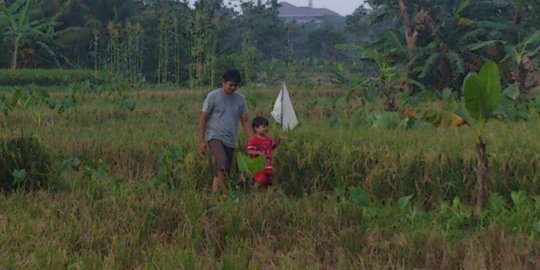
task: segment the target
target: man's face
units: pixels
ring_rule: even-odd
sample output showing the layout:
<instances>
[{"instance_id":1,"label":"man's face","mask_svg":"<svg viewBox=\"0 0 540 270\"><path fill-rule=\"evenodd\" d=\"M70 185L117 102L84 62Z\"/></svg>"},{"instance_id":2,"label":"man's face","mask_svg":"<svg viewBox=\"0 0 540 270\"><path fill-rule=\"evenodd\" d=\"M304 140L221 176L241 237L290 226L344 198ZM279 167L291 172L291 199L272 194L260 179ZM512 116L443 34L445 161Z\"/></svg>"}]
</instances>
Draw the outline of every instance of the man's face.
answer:
<instances>
[{"instance_id":1,"label":"man's face","mask_svg":"<svg viewBox=\"0 0 540 270\"><path fill-rule=\"evenodd\" d=\"M222 83L222 87L224 92L226 95L230 95L234 93L236 91L237 87L237 83L233 81L223 81Z\"/></svg>"}]
</instances>

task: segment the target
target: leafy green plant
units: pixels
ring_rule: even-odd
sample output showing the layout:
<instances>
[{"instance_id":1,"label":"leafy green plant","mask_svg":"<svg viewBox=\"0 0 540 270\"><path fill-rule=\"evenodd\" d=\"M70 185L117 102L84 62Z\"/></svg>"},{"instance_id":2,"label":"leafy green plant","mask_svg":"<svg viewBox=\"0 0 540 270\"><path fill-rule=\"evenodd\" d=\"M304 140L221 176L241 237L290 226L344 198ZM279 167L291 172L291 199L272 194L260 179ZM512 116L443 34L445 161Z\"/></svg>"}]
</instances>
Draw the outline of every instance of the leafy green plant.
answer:
<instances>
[{"instance_id":1,"label":"leafy green plant","mask_svg":"<svg viewBox=\"0 0 540 270\"><path fill-rule=\"evenodd\" d=\"M373 128L382 128L391 129L395 128L406 129L407 125L408 118L400 119L399 114L395 112L383 111L373 111L367 116L368 120Z\"/></svg>"},{"instance_id":2,"label":"leafy green plant","mask_svg":"<svg viewBox=\"0 0 540 270\"><path fill-rule=\"evenodd\" d=\"M449 229L463 226L472 221L473 213L471 209L461 203L461 199L455 196L451 203L445 202L441 203L439 209L439 217L444 224L446 224L447 230Z\"/></svg>"},{"instance_id":3,"label":"leafy green plant","mask_svg":"<svg viewBox=\"0 0 540 270\"><path fill-rule=\"evenodd\" d=\"M349 189L349 193L351 201L357 205L363 207L370 207L371 203L369 191L359 186L357 187L350 187Z\"/></svg>"},{"instance_id":4,"label":"leafy green plant","mask_svg":"<svg viewBox=\"0 0 540 270\"><path fill-rule=\"evenodd\" d=\"M344 203L350 201L356 205L362 207L371 207L371 198L370 194L368 190L360 186L351 186L347 188L342 186L334 188L334 190L340 203Z\"/></svg>"},{"instance_id":5,"label":"leafy green plant","mask_svg":"<svg viewBox=\"0 0 540 270\"><path fill-rule=\"evenodd\" d=\"M163 149L157 156L157 161L159 168L157 175L157 180L161 182L167 183L168 185L173 186L177 185L180 180L181 168L181 162L184 157L184 153L180 147L173 145Z\"/></svg>"},{"instance_id":6,"label":"leafy green plant","mask_svg":"<svg viewBox=\"0 0 540 270\"><path fill-rule=\"evenodd\" d=\"M122 103L122 107L128 109L129 111L133 111L134 110L136 106L136 101L132 98L128 97L124 99Z\"/></svg>"},{"instance_id":7,"label":"leafy green plant","mask_svg":"<svg viewBox=\"0 0 540 270\"><path fill-rule=\"evenodd\" d=\"M50 178L51 159L49 154L35 138L27 137L5 140L0 143L0 188L7 192L16 189L20 189L29 190L48 185Z\"/></svg>"},{"instance_id":8,"label":"leafy green plant","mask_svg":"<svg viewBox=\"0 0 540 270\"><path fill-rule=\"evenodd\" d=\"M522 99L531 97L529 91L526 86L528 72L526 66L527 62L534 61L534 58L537 57L540 52L540 31L536 31L523 39L522 41L512 44L512 42L505 40L491 40L470 45L468 48L472 51L483 49L487 47L492 47L500 44L504 49L505 55L501 62L513 69L513 77L518 87L520 96Z\"/></svg>"},{"instance_id":9,"label":"leafy green plant","mask_svg":"<svg viewBox=\"0 0 540 270\"><path fill-rule=\"evenodd\" d=\"M409 203L414 196L414 194L409 194L411 195L404 196L398 199L398 201L396 203L399 208L404 209Z\"/></svg>"},{"instance_id":10,"label":"leafy green plant","mask_svg":"<svg viewBox=\"0 0 540 270\"><path fill-rule=\"evenodd\" d=\"M262 155L258 156L254 158L250 158L245 154L241 152L237 152L237 158L238 166L240 171L246 173L250 176L252 176L256 173L263 170L266 159L266 157Z\"/></svg>"},{"instance_id":11,"label":"leafy green plant","mask_svg":"<svg viewBox=\"0 0 540 270\"><path fill-rule=\"evenodd\" d=\"M496 63L488 60L482 67L479 73L472 72L467 75L463 84L463 96L464 118L458 115L444 110L416 109L405 110L404 114L414 118L424 120L436 125L462 125L467 124L475 134L477 158L476 171L476 200L475 213L479 215L486 205L488 198L488 186L491 181L486 143L484 139L485 135L485 125L489 119L496 118L497 111L500 110L501 100L502 95L500 73ZM515 96L510 89L506 94L512 97Z\"/></svg>"},{"instance_id":12,"label":"leafy green plant","mask_svg":"<svg viewBox=\"0 0 540 270\"><path fill-rule=\"evenodd\" d=\"M463 101L467 114L471 119L467 121L476 135L477 165L476 171L477 175L477 194L475 211L478 215L486 205L488 197L488 186L491 181L491 176L489 170L489 162L486 143L483 138L485 133L485 125L490 118L494 118L494 113L499 107L501 99L501 83L499 70L496 63L489 61L482 66L480 73L469 73L464 80L463 89L464 96Z\"/></svg>"}]
</instances>

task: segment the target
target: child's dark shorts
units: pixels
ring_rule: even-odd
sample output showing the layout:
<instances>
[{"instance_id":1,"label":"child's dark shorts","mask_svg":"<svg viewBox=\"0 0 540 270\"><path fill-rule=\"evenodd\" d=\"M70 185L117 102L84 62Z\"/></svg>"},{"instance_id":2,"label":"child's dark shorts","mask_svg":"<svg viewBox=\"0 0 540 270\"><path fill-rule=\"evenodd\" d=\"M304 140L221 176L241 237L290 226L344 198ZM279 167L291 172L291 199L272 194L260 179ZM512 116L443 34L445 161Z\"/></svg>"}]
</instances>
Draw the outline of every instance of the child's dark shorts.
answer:
<instances>
[{"instance_id":1,"label":"child's dark shorts","mask_svg":"<svg viewBox=\"0 0 540 270\"><path fill-rule=\"evenodd\" d=\"M221 170L230 171L232 165L232 161L234 156L234 148L226 147L220 140L214 139L208 140L208 146L211 153L213 157L213 163L216 170Z\"/></svg>"}]
</instances>

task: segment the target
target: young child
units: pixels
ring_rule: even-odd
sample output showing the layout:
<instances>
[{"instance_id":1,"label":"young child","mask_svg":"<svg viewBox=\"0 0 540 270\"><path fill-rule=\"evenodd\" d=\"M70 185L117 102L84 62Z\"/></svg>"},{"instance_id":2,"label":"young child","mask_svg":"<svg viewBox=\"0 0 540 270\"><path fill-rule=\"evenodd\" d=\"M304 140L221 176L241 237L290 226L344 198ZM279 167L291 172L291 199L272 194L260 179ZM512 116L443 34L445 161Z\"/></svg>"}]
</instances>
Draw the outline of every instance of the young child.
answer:
<instances>
[{"instance_id":1,"label":"young child","mask_svg":"<svg viewBox=\"0 0 540 270\"><path fill-rule=\"evenodd\" d=\"M286 140L287 138L283 136L279 136L274 140L267 136L269 125L268 120L263 117L255 117L252 121L252 128L255 134L248 143L247 150L248 155L253 158L263 154L266 158L265 169L259 172L255 173L253 180L255 187L267 187L272 185L272 177L273 173L272 160L272 150L276 148L280 144L281 140Z\"/></svg>"}]
</instances>

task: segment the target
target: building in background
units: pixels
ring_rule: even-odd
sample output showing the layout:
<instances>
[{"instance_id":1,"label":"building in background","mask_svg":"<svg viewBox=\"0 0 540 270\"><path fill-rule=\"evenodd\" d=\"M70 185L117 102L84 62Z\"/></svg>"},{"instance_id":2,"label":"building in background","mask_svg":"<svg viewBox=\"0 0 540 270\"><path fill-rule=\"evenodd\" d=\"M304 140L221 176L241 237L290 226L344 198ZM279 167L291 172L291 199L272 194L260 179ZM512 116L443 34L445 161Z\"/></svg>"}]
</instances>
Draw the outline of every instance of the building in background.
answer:
<instances>
[{"instance_id":1,"label":"building in background","mask_svg":"<svg viewBox=\"0 0 540 270\"><path fill-rule=\"evenodd\" d=\"M319 24L326 21L333 21L338 20L343 17L335 12L325 8L302 7L298 7L293 5L286 2L280 2L279 13L279 17L280 17L286 20L291 21L298 23L317 23Z\"/></svg>"}]
</instances>

